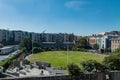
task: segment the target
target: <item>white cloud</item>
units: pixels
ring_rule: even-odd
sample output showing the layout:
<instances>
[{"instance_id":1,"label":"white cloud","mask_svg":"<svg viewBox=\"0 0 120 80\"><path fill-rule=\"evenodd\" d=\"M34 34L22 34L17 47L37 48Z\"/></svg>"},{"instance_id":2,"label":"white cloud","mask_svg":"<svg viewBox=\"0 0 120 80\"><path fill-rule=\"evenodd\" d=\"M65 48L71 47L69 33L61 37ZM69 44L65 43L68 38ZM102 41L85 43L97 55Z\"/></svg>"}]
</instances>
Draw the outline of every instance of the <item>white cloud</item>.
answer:
<instances>
[{"instance_id":1,"label":"white cloud","mask_svg":"<svg viewBox=\"0 0 120 80\"><path fill-rule=\"evenodd\" d=\"M74 1L69 1L65 3L65 5L68 9L69 8L76 10L80 10L84 8L86 8L84 7L90 4L89 2L82 1L78 0L80 1L76 0L72 0Z\"/></svg>"}]
</instances>

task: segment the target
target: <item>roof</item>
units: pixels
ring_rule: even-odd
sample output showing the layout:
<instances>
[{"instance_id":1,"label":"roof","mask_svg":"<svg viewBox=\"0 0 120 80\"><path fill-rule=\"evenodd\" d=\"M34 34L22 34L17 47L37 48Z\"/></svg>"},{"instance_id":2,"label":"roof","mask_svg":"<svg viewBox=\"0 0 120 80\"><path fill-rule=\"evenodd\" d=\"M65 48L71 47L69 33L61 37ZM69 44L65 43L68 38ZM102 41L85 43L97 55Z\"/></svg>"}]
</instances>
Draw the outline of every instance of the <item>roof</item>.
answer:
<instances>
[{"instance_id":1,"label":"roof","mask_svg":"<svg viewBox=\"0 0 120 80\"><path fill-rule=\"evenodd\" d=\"M6 46L1 48L0 47L1 50L11 48L14 46Z\"/></svg>"},{"instance_id":2,"label":"roof","mask_svg":"<svg viewBox=\"0 0 120 80\"><path fill-rule=\"evenodd\" d=\"M5 46L1 48L0 49L0 50L7 49L11 48L15 46L19 46L17 45L13 45L9 46Z\"/></svg>"}]
</instances>

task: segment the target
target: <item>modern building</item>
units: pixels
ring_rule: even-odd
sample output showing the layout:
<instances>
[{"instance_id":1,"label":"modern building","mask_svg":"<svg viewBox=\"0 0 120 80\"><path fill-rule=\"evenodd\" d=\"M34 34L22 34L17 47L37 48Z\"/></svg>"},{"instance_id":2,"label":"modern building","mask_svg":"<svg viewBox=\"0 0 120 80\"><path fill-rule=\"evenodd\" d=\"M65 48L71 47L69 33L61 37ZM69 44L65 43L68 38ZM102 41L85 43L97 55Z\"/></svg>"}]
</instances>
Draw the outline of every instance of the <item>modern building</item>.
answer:
<instances>
[{"instance_id":1,"label":"modern building","mask_svg":"<svg viewBox=\"0 0 120 80\"><path fill-rule=\"evenodd\" d=\"M47 33L45 37L46 38L46 42L53 42L53 34L51 33Z\"/></svg>"},{"instance_id":2,"label":"modern building","mask_svg":"<svg viewBox=\"0 0 120 80\"><path fill-rule=\"evenodd\" d=\"M36 33L31 33L31 38L32 42L34 42L39 43L40 41L40 34Z\"/></svg>"},{"instance_id":3,"label":"modern building","mask_svg":"<svg viewBox=\"0 0 120 80\"><path fill-rule=\"evenodd\" d=\"M31 37L31 33L29 32L25 32L24 30L23 34L23 38L27 37Z\"/></svg>"},{"instance_id":4,"label":"modern building","mask_svg":"<svg viewBox=\"0 0 120 80\"><path fill-rule=\"evenodd\" d=\"M6 31L6 41L9 41L14 40L13 32L11 31Z\"/></svg>"},{"instance_id":5,"label":"modern building","mask_svg":"<svg viewBox=\"0 0 120 80\"><path fill-rule=\"evenodd\" d=\"M106 49L111 51L111 41L113 38L117 38L119 36L113 36L115 35L111 36L104 36L100 38L99 43L99 48L102 49Z\"/></svg>"},{"instance_id":6,"label":"modern building","mask_svg":"<svg viewBox=\"0 0 120 80\"><path fill-rule=\"evenodd\" d=\"M15 42L21 42L21 41L23 38L23 32L21 31L13 31L14 35L14 38Z\"/></svg>"},{"instance_id":7,"label":"modern building","mask_svg":"<svg viewBox=\"0 0 120 80\"><path fill-rule=\"evenodd\" d=\"M8 31L4 30L0 30L0 42L6 41L6 32Z\"/></svg>"},{"instance_id":8,"label":"modern building","mask_svg":"<svg viewBox=\"0 0 120 80\"><path fill-rule=\"evenodd\" d=\"M35 42L39 44L41 46L48 48L53 48L53 47L55 48L57 46L66 47L66 45L69 45L65 43L70 43L70 45L72 44L73 46L73 42L75 45L75 39L76 39L74 34L72 32L71 34L65 33L36 33L32 32L20 31L14 31L4 30L0 30L0 41L2 44L11 45L16 45L20 43L23 39L23 38L27 37L31 37L30 38L33 43Z\"/></svg>"},{"instance_id":9,"label":"modern building","mask_svg":"<svg viewBox=\"0 0 120 80\"><path fill-rule=\"evenodd\" d=\"M113 52L118 48L120 47L120 37L116 38L113 38L111 41L111 51Z\"/></svg>"}]
</instances>

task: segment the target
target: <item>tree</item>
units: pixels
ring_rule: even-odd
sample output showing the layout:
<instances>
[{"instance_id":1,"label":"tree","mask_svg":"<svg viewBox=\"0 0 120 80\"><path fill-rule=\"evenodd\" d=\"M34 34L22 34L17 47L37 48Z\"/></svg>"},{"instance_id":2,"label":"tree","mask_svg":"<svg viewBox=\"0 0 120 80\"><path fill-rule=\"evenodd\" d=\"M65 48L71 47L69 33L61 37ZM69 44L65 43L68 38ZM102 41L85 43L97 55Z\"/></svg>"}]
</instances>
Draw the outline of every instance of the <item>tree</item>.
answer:
<instances>
[{"instance_id":1,"label":"tree","mask_svg":"<svg viewBox=\"0 0 120 80\"><path fill-rule=\"evenodd\" d=\"M33 49L33 53L37 53L41 51L42 50L38 47L34 47Z\"/></svg>"},{"instance_id":2,"label":"tree","mask_svg":"<svg viewBox=\"0 0 120 80\"><path fill-rule=\"evenodd\" d=\"M80 47L82 48L86 48L87 44L87 42L86 38L81 38L79 39L80 43Z\"/></svg>"},{"instance_id":3,"label":"tree","mask_svg":"<svg viewBox=\"0 0 120 80\"><path fill-rule=\"evenodd\" d=\"M79 76L81 74L79 73L83 71L78 67L78 65L71 63L73 64L69 64L68 67L69 74L73 76Z\"/></svg>"},{"instance_id":4,"label":"tree","mask_svg":"<svg viewBox=\"0 0 120 80\"><path fill-rule=\"evenodd\" d=\"M56 48L57 50L61 50L62 49L63 41L62 37L59 35L56 37Z\"/></svg>"},{"instance_id":5,"label":"tree","mask_svg":"<svg viewBox=\"0 0 120 80\"><path fill-rule=\"evenodd\" d=\"M39 44L37 42L33 42L33 47L39 47Z\"/></svg>"},{"instance_id":6,"label":"tree","mask_svg":"<svg viewBox=\"0 0 120 80\"><path fill-rule=\"evenodd\" d=\"M99 45L98 44L94 44L93 47L96 51L97 50L99 49Z\"/></svg>"},{"instance_id":7,"label":"tree","mask_svg":"<svg viewBox=\"0 0 120 80\"><path fill-rule=\"evenodd\" d=\"M20 45L20 49L24 49L26 51L24 52L30 53L32 49L32 43L30 38L29 37L25 37L21 42Z\"/></svg>"},{"instance_id":8,"label":"tree","mask_svg":"<svg viewBox=\"0 0 120 80\"><path fill-rule=\"evenodd\" d=\"M80 37L77 41L76 47L79 48L83 48L84 50L87 46L87 42L86 38Z\"/></svg>"},{"instance_id":9,"label":"tree","mask_svg":"<svg viewBox=\"0 0 120 80\"><path fill-rule=\"evenodd\" d=\"M87 60L89 61L85 61L81 63L85 71L91 72L93 69L100 70L101 70L105 67L103 65L94 60Z\"/></svg>"},{"instance_id":10,"label":"tree","mask_svg":"<svg viewBox=\"0 0 120 80\"><path fill-rule=\"evenodd\" d=\"M104 50L104 53L107 53L108 51L108 49L106 47Z\"/></svg>"},{"instance_id":11,"label":"tree","mask_svg":"<svg viewBox=\"0 0 120 80\"><path fill-rule=\"evenodd\" d=\"M116 53L112 54L109 56L105 58L104 63L106 66L107 67L111 70L120 70L120 53Z\"/></svg>"}]
</instances>

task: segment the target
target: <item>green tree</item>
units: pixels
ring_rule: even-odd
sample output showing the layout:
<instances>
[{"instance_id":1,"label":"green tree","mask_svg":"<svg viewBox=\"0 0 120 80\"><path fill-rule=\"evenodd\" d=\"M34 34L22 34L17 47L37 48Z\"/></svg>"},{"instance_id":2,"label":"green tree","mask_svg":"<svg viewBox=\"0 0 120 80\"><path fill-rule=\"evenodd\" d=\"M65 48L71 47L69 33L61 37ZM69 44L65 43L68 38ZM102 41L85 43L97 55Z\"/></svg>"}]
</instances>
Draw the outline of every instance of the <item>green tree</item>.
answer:
<instances>
[{"instance_id":1,"label":"green tree","mask_svg":"<svg viewBox=\"0 0 120 80\"><path fill-rule=\"evenodd\" d=\"M57 50L61 50L62 49L63 41L62 37L59 35L58 35L56 39L56 48Z\"/></svg>"},{"instance_id":2,"label":"green tree","mask_svg":"<svg viewBox=\"0 0 120 80\"><path fill-rule=\"evenodd\" d=\"M20 49L24 49L26 51L24 52L30 53L32 49L32 43L30 38L29 37L25 37L21 42L20 45Z\"/></svg>"},{"instance_id":3,"label":"green tree","mask_svg":"<svg viewBox=\"0 0 120 80\"><path fill-rule=\"evenodd\" d=\"M86 48L87 44L87 42L86 38L81 38L79 39L80 43L80 47L82 48Z\"/></svg>"},{"instance_id":4,"label":"green tree","mask_svg":"<svg viewBox=\"0 0 120 80\"><path fill-rule=\"evenodd\" d=\"M73 64L69 64L68 67L68 71L70 75L75 76L79 76L79 75L82 71L78 66L78 65L71 63Z\"/></svg>"},{"instance_id":5,"label":"green tree","mask_svg":"<svg viewBox=\"0 0 120 80\"><path fill-rule=\"evenodd\" d=\"M106 47L104 50L104 53L107 53L108 51L108 49Z\"/></svg>"},{"instance_id":6,"label":"green tree","mask_svg":"<svg viewBox=\"0 0 120 80\"><path fill-rule=\"evenodd\" d=\"M33 53L37 53L41 51L42 50L38 47L34 47L33 49Z\"/></svg>"},{"instance_id":7,"label":"green tree","mask_svg":"<svg viewBox=\"0 0 120 80\"><path fill-rule=\"evenodd\" d=\"M93 47L96 51L97 50L99 49L99 45L98 44L94 44Z\"/></svg>"},{"instance_id":8,"label":"green tree","mask_svg":"<svg viewBox=\"0 0 120 80\"><path fill-rule=\"evenodd\" d=\"M79 48L84 48L84 50L87 46L87 40L88 39L81 37L77 40L76 47Z\"/></svg>"},{"instance_id":9,"label":"green tree","mask_svg":"<svg viewBox=\"0 0 120 80\"><path fill-rule=\"evenodd\" d=\"M39 44L37 42L33 42L33 47L39 47Z\"/></svg>"},{"instance_id":10,"label":"green tree","mask_svg":"<svg viewBox=\"0 0 120 80\"><path fill-rule=\"evenodd\" d=\"M112 54L109 56L105 58L104 63L106 66L107 67L111 70L120 70L120 53L116 53Z\"/></svg>"},{"instance_id":11,"label":"green tree","mask_svg":"<svg viewBox=\"0 0 120 80\"><path fill-rule=\"evenodd\" d=\"M105 67L103 65L94 60L87 60L89 61L85 61L81 63L83 67L84 70L90 72L95 68L97 70L101 70Z\"/></svg>"}]
</instances>

